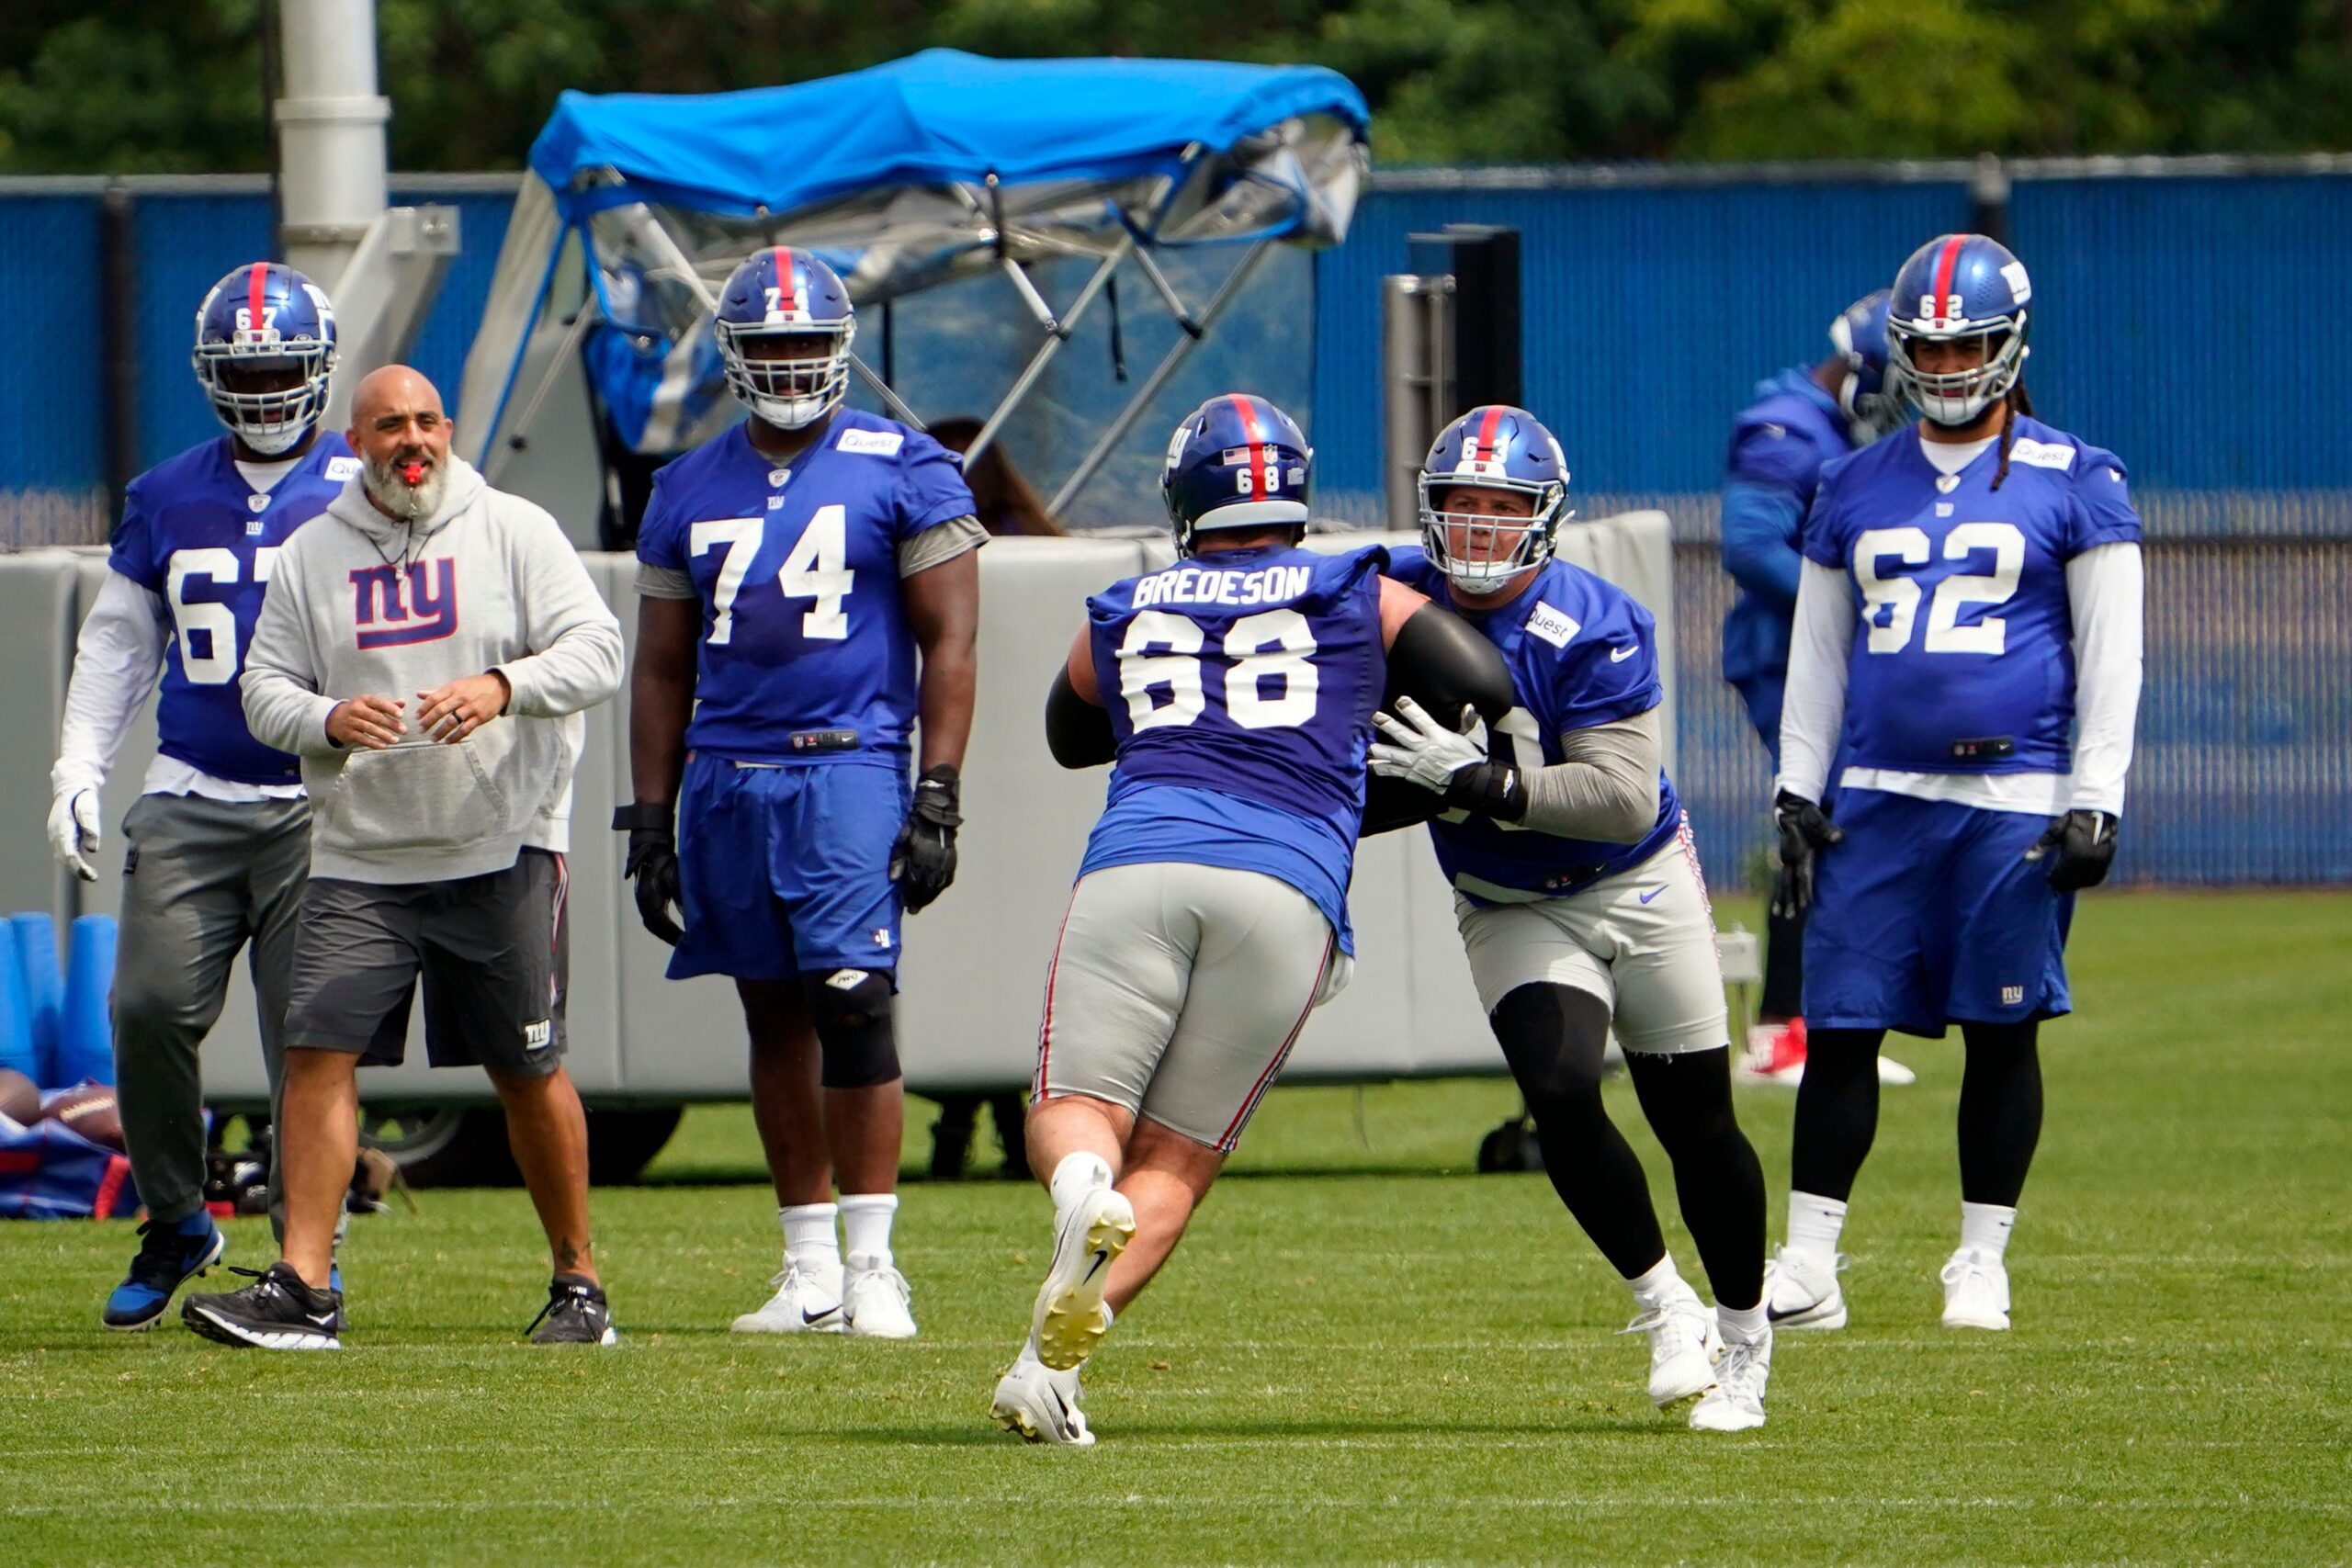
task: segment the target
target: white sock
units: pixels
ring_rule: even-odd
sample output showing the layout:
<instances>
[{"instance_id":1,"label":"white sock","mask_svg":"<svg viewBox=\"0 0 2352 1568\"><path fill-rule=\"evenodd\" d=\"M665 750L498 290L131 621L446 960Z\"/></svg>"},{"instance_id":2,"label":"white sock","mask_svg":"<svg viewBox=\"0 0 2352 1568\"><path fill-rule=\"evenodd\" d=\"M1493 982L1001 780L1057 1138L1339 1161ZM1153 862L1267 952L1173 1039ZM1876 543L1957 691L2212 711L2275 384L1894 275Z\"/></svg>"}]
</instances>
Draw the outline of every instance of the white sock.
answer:
<instances>
[{"instance_id":1,"label":"white sock","mask_svg":"<svg viewBox=\"0 0 2352 1568\"><path fill-rule=\"evenodd\" d=\"M842 1264L841 1250L835 1234L836 1204L825 1203L785 1206L778 1211L785 1236L786 1263L830 1277L839 1271Z\"/></svg>"},{"instance_id":2,"label":"white sock","mask_svg":"<svg viewBox=\"0 0 2352 1568\"><path fill-rule=\"evenodd\" d=\"M1749 1309L1733 1309L1719 1303L1716 1310L1720 1331L1726 1343L1755 1344L1764 1339L1769 1332L1769 1318L1766 1305L1760 1301Z\"/></svg>"},{"instance_id":3,"label":"white sock","mask_svg":"<svg viewBox=\"0 0 2352 1568\"><path fill-rule=\"evenodd\" d=\"M889 1235L899 1199L893 1193L843 1194L839 1202L843 1235L843 1250L859 1269L887 1269L894 1265Z\"/></svg>"},{"instance_id":4,"label":"white sock","mask_svg":"<svg viewBox=\"0 0 2352 1568\"><path fill-rule=\"evenodd\" d=\"M1786 1244L1791 1249L1826 1265L1834 1266L1838 1239L1848 1211L1848 1202L1792 1190L1789 1200Z\"/></svg>"},{"instance_id":5,"label":"white sock","mask_svg":"<svg viewBox=\"0 0 2352 1568\"><path fill-rule=\"evenodd\" d=\"M1639 1306L1645 1310L1654 1310L1682 1292L1685 1287L1669 1252L1648 1270L1640 1276L1628 1278L1625 1281Z\"/></svg>"},{"instance_id":6,"label":"white sock","mask_svg":"<svg viewBox=\"0 0 2352 1568\"><path fill-rule=\"evenodd\" d=\"M1093 1153L1080 1151L1066 1156L1057 1164L1050 1179L1049 1190L1057 1214L1080 1198L1094 1189L1113 1185L1113 1173L1107 1162Z\"/></svg>"},{"instance_id":7,"label":"white sock","mask_svg":"<svg viewBox=\"0 0 2352 1568\"><path fill-rule=\"evenodd\" d=\"M2012 1207L1962 1201L1962 1244L1963 1247L1973 1248L1992 1261L2000 1261L2016 1220L2017 1211Z\"/></svg>"}]
</instances>

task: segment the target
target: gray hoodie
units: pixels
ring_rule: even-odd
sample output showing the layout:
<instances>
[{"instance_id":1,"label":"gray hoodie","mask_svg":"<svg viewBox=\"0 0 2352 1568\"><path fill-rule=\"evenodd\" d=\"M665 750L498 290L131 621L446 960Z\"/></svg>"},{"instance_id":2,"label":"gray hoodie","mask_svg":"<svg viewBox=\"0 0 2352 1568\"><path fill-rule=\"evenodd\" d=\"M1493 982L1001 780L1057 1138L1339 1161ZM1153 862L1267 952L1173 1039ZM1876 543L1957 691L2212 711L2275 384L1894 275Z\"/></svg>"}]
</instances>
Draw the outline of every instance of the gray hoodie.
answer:
<instances>
[{"instance_id":1,"label":"gray hoodie","mask_svg":"<svg viewBox=\"0 0 2352 1568\"><path fill-rule=\"evenodd\" d=\"M242 705L254 737L300 757L312 804L312 874L386 885L468 877L512 866L524 842L548 844L568 809L578 722L566 717L612 697L623 678L621 630L556 521L534 503L491 489L472 467L452 458L441 508L414 525L391 519L371 504L358 478L278 552L242 678ZM419 692L495 669L513 689L507 711L456 745L431 742L415 728ZM339 700L371 694L402 700L405 735L384 750L339 748L326 738L325 722Z\"/></svg>"}]
</instances>

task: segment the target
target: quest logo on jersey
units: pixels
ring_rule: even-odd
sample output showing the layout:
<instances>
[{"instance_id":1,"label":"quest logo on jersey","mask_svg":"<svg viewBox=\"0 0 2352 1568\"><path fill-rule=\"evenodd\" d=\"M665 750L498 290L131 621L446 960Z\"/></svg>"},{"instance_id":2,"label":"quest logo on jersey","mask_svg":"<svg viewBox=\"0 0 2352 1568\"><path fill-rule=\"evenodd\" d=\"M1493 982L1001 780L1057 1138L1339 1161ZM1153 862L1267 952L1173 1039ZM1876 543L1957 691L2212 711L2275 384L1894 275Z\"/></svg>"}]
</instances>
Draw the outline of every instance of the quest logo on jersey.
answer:
<instances>
[{"instance_id":1,"label":"quest logo on jersey","mask_svg":"<svg viewBox=\"0 0 2352 1568\"><path fill-rule=\"evenodd\" d=\"M2046 443L2026 438L2018 438L2012 444L2011 457L2013 462L2064 471L2071 468L2075 456L2075 448L2060 443Z\"/></svg>"},{"instance_id":2,"label":"quest logo on jersey","mask_svg":"<svg viewBox=\"0 0 2352 1568\"><path fill-rule=\"evenodd\" d=\"M836 449L845 453L887 457L896 457L902 447L904 437L900 432L845 430L836 444Z\"/></svg>"},{"instance_id":3,"label":"quest logo on jersey","mask_svg":"<svg viewBox=\"0 0 2352 1568\"><path fill-rule=\"evenodd\" d=\"M348 575L355 590L354 616L357 647L364 650L412 645L448 637L458 629L454 558L444 557L404 564L393 563L355 570Z\"/></svg>"},{"instance_id":4,"label":"quest logo on jersey","mask_svg":"<svg viewBox=\"0 0 2352 1568\"><path fill-rule=\"evenodd\" d=\"M331 482L346 481L359 475L364 468L362 460L356 457L337 457L329 458L324 469L324 478Z\"/></svg>"},{"instance_id":5,"label":"quest logo on jersey","mask_svg":"<svg viewBox=\"0 0 2352 1568\"><path fill-rule=\"evenodd\" d=\"M1538 603L1525 625L1529 634L1558 648L1565 648L1580 629L1579 623L1550 604Z\"/></svg>"}]
</instances>

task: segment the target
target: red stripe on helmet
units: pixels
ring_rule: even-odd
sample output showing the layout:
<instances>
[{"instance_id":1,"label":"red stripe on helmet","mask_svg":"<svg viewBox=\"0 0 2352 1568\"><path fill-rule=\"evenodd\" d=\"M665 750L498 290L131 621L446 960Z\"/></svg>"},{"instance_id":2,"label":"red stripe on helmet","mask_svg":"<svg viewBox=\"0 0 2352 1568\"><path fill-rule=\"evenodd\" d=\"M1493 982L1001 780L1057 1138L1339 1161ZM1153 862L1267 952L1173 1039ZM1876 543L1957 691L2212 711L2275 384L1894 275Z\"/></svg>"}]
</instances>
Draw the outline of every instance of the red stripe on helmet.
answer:
<instances>
[{"instance_id":1,"label":"red stripe on helmet","mask_svg":"<svg viewBox=\"0 0 2352 1568\"><path fill-rule=\"evenodd\" d=\"M1492 460L1500 422L1505 411L1501 405L1490 405L1485 411L1476 443L1482 456L1481 460Z\"/></svg>"},{"instance_id":2,"label":"red stripe on helmet","mask_svg":"<svg viewBox=\"0 0 2352 1568\"><path fill-rule=\"evenodd\" d=\"M1966 236L1955 235L1948 238L1937 263L1933 317L1947 317L1946 306L1958 259Z\"/></svg>"},{"instance_id":3,"label":"red stripe on helmet","mask_svg":"<svg viewBox=\"0 0 2352 1568\"><path fill-rule=\"evenodd\" d=\"M779 310L788 317L797 307L793 276L791 249L785 247L775 247L773 251L774 264L779 289Z\"/></svg>"},{"instance_id":4,"label":"red stripe on helmet","mask_svg":"<svg viewBox=\"0 0 2352 1568\"><path fill-rule=\"evenodd\" d=\"M1241 421L1248 446L1248 467L1258 478L1260 486L1258 500L1270 499L1276 485L1276 473L1268 461L1263 433L1254 404L1247 395L1233 394L1232 400Z\"/></svg>"},{"instance_id":5,"label":"red stripe on helmet","mask_svg":"<svg viewBox=\"0 0 2352 1568\"><path fill-rule=\"evenodd\" d=\"M267 264L253 264L248 269L249 282L248 321L249 331L257 334L262 332L266 319L265 298L268 269Z\"/></svg>"}]
</instances>

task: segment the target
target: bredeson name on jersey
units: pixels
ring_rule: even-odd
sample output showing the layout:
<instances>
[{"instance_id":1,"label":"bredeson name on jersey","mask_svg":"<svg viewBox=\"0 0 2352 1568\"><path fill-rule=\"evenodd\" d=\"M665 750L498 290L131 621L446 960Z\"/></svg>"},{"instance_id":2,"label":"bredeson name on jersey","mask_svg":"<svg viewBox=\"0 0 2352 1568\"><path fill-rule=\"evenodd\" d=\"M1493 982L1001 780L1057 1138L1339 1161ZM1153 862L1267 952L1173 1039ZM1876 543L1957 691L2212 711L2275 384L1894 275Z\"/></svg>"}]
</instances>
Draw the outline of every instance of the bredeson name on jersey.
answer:
<instances>
[{"instance_id":1,"label":"bredeson name on jersey","mask_svg":"<svg viewBox=\"0 0 2352 1568\"><path fill-rule=\"evenodd\" d=\"M1274 565L1251 571L1184 565L1139 579L1134 586L1133 607L1139 610L1159 604L1176 603L1238 606L1288 603L1306 593L1314 581L1311 567Z\"/></svg>"}]
</instances>

